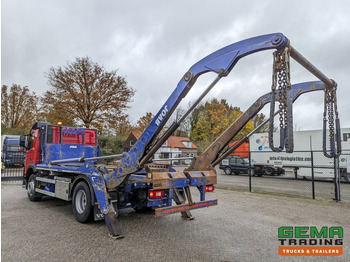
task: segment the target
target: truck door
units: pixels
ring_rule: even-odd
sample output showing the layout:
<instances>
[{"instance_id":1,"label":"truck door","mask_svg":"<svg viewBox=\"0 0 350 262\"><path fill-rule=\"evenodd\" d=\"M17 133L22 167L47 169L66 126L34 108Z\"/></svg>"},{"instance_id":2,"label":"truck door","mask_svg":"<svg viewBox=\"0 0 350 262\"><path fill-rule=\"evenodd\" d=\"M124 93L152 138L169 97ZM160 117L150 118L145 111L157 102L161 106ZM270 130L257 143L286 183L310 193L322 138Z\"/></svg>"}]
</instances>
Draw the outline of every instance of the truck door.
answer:
<instances>
[{"instance_id":1,"label":"truck door","mask_svg":"<svg viewBox=\"0 0 350 262\"><path fill-rule=\"evenodd\" d=\"M25 175L27 172L27 170L30 164L36 164L40 162L40 129L35 129L31 131L30 135L28 135L28 142L26 155L25 162Z\"/></svg>"}]
</instances>

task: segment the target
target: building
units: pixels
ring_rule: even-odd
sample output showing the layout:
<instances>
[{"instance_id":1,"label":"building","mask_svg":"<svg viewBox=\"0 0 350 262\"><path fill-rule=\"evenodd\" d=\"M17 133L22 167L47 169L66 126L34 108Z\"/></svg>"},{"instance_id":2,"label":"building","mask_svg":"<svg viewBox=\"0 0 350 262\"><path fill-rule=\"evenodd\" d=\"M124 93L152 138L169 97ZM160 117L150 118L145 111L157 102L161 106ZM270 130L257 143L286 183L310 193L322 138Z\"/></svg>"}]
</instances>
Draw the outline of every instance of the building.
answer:
<instances>
[{"instance_id":1,"label":"building","mask_svg":"<svg viewBox=\"0 0 350 262\"><path fill-rule=\"evenodd\" d=\"M123 149L124 152L128 152L132 147L141 135L141 133L137 131L132 131L124 142L122 143Z\"/></svg>"},{"instance_id":2,"label":"building","mask_svg":"<svg viewBox=\"0 0 350 262\"><path fill-rule=\"evenodd\" d=\"M198 149L194 143L187 137L182 137L170 136L166 142L158 149L154 155L154 159L163 159L185 157L196 157ZM129 135L127 139L123 143L123 147L125 152L129 151L141 135L142 134L136 131L132 131ZM190 158L189 160L176 161L172 161L173 164L187 163L191 162Z\"/></svg>"}]
</instances>

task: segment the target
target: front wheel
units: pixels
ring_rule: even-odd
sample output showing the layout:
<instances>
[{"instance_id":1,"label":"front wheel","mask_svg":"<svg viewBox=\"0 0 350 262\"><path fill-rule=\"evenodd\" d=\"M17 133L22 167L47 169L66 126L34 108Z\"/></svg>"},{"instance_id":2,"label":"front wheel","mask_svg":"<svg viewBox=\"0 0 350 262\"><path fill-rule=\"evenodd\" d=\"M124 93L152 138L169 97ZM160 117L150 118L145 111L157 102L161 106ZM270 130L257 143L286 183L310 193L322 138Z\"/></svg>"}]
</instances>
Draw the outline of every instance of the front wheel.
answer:
<instances>
[{"instance_id":1,"label":"front wheel","mask_svg":"<svg viewBox=\"0 0 350 262\"><path fill-rule=\"evenodd\" d=\"M72 200L73 212L75 217L78 222L82 223L86 223L90 221L92 217L93 213L93 209L91 196L89 187L86 182L80 181L77 185L74 190L73 195L73 202Z\"/></svg>"},{"instance_id":2,"label":"front wheel","mask_svg":"<svg viewBox=\"0 0 350 262\"><path fill-rule=\"evenodd\" d=\"M37 187L36 176L35 174L32 174L29 178L27 186L27 194L30 201L40 201L42 197L42 194L35 192L35 188Z\"/></svg>"},{"instance_id":3,"label":"front wheel","mask_svg":"<svg viewBox=\"0 0 350 262\"><path fill-rule=\"evenodd\" d=\"M231 175L232 171L230 167L225 167L224 172L226 175Z\"/></svg>"}]
</instances>

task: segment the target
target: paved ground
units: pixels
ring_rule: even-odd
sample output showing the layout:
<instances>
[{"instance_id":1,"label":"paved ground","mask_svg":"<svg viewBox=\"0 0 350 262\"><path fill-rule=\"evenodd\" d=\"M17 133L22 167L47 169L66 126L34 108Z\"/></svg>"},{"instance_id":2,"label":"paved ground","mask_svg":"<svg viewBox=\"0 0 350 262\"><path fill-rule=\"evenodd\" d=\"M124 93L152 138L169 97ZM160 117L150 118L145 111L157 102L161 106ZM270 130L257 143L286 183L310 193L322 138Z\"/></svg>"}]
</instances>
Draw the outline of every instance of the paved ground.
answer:
<instances>
[{"instance_id":1,"label":"paved ground","mask_svg":"<svg viewBox=\"0 0 350 262\"><path fill-rule=\"evenodd\" d=\"M81 224L75 221L71 209L71 204L63 201L47 198L40 202L30 202L20 184L1 183L1 255L3 261L178 261L332 261L350 261L350 203L336 203L332 201L304 199L225 190L218 190L210 196L219 200L219 206L193 211L196 220L190 221L183 221L179 215L156 218L150 213L143 214L137 213L130 209L124 211L118 219L126 237L121 240L114 240L107 236L107 229L103 221L89 224ZM281 257L277 254L278 242L277 231L280 226L337 226L344 227L344 253L341 258L329 257Z\"/></svg>"},{"instance_id":2,"label":"paved ground","mask_svg":"<svg viewBox=\"0 0 350 262\"><path fill-rule=\"evenodd\" d=\"M307 197L312 198L312 184L310 180L295 179L290 177L287 177L283 176L274 176L252 177L251 184L251 188L253 192L273 193L291 196ZM249 187L249 177L247 174L233 175L225 175L223 171L217 168L218 180L217 187L238 190L248 191ZM331 199L335 199L335 190L334 183L330 181L315 181L315 198ZM340 184L341 190L341 200L350 202L350 184L343 182Z\"/></svg>"}]
</instances>

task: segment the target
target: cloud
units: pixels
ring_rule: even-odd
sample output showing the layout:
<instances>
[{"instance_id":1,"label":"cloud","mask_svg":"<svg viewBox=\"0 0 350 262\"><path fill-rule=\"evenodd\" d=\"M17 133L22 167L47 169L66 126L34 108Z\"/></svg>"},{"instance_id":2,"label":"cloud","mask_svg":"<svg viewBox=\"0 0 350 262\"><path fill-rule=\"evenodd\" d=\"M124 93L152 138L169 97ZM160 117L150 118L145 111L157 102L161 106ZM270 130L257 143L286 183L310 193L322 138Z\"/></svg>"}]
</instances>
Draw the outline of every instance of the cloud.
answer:
<instances>
[{"instance_id":1,"label":"cloud","mask_svg":"<svg viewBox=\"0 0 350 262\"><path fill-rule=\"evenodd\" d=\"M338 92L340 116L344 127L350 127L350 118L346 115L350 110L350 105L347 101L350 95L347 85L350 69L348 52L350 27L349 3L345 1L295 1L286 3L282 1L208 1L176 1L171 3L162 1L104 1L90 0L86 1L4 0L2 4L2 84L10 85L14 83L28 86L32 90L41 94L50 88L44 75L50 67L60 66L81 56L88 56L109 70L117 70L120 75L125 76L130 86L137 90L134 99L128 112L134 122L147 112L157 113L187 70L200 59L220 48L243 39L259 35L276 32L282 32L290 39L293 46L328 76L338 81ZM218 84L208 97L225 98L231 104L245 110L261 95L269 91L271 85L272 51L266 51L246 57L239 62L229 76ZM300 129L317 128L321 126L313 112L323 109L322 99L312 99L312 93L296 104L295 119ZM292 82L317 80L305 70L293 62L292 67ZM184 100L183 107L192 100L209 84L199 79L197 84ZM202 76L210 82L213 76Z\"/></svg>"}]
</instances>

